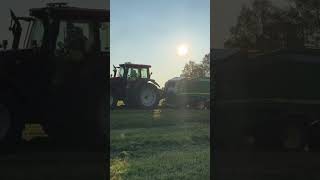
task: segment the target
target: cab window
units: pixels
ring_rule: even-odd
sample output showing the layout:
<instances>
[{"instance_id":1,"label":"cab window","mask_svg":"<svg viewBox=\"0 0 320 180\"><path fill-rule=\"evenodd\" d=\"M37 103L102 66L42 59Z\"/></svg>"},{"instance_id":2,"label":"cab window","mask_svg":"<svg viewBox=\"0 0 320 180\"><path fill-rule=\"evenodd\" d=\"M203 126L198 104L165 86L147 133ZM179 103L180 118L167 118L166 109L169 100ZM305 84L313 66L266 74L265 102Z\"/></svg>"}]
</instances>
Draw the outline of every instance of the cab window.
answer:
<instances>
[{"instance_id":1,"label":"cab window","mask_svg":"<svg viewBox=\"0 0 320 180\"><path fill-rule=\"evenodd\" d=\"M148 69L144 68L142 68L141 71L141 78L146 78L144 79L148 78Z\"/></svg>"},{"instance_id":2,"label":"cab window","mask_svg":"<svg viewBox=\"0 0 320 180\"><path fill-rule=\"evenodd\" d=\"M130 79L136 79L140 77L139 70L136 68L130 68L129 67L128 72L127 78Z\"/></svg>"},{"instance_id":3,"label":"cab window","mask_svg":"<svg viewBox=\"0 0 320 180\"><path fill-rule=\"evenodd\" d=\"M59 32L57 39L56 46L56 50L61 50L65 49L70 50L77 50L79 51L88 53L93 51L95 39L94 41L94 29L92 24L85 22L61 21L60 25Z\"/></svg>"},{"instance_id":4,"label":"cab window","mask_svg":"<svg viewBox=\"0 0 320 180\"><path fill-rule=\"evenodd\" d=\"M36 42L37 46L37 47L41 47L43 42L42 42L44 34L44 27L42 21L39 19L37 19L33 22L32 27L30 32L30 36L27 44L27 48L32 48L33 44L31 43Z\"/></svg>"},{"instance_id":5,"label":"cab window","mask_svg":"<svg viewBox=\"0 0 320 180\"><path fill-rule=\"evenodd\" d=\"M103 52L108 52L109 50L110 44L109 46L110 39L109 28L110 30L109 23L101 23L100 26L99 30L100 36L100 51Z\"/></svg>"},{"instance_id":6,"label":"cab window","mask_svg":"<svg viewBox=\"0 0 320 180\"><path fill-rule=\"evenodd\" d=\"M117 77L123 77L124 73L124 69L125 68L121 67L120 68L117 72L116 78Z\"/></svg>"}]
</instances>

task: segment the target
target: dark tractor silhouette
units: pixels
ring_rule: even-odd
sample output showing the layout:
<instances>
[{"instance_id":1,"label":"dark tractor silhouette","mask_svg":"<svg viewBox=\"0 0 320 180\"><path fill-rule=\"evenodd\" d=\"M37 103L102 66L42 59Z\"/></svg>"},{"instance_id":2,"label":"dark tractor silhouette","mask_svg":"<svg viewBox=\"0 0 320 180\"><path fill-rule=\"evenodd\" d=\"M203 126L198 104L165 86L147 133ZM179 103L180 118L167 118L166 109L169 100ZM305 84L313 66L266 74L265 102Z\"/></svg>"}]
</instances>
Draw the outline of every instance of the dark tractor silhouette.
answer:
<instances>
[{"instance_id":1,"label":"dark tractor silhouette","mask_svg":"<svg viewBox=\"0 0 320 180\"><path fill-rule=\"evenodd\" d=\"M110 107L115 108L119 100L122 100L126 106L130 107L148 109L152 109L157 107L159 103L160 97L160 90L158 89L159 85L156 81L150 78L151 74L150 71L151 65L145 65L126 63L124 64L120 64L118 68L114 66L114 73L110 80Z\"/></svg>"},{"instance_id":2,"label":"dark tractor silhouette","mask_svg":"<svg viewBox=\"0 0 320 180\"><path fill-rule=\"evenodd\" d=\"M30 17L18 17L11 11L12 22L10 29L13 35L12 48L6 49L9 43L5 40L1 46L0 59L0 147L18 143L21 139L22 132L26 123L40 123L52 141L57 142L102 143L106 130L106 111L107 81L106 76L109 54L109 11L101 9L86 9L71 7L64 3L50 3L47 7L30 9ZM19 40L22 34L26 34L23 42ZM23 28L23 23L29 24L28 28Z\"/></svg>"}]
</instances>

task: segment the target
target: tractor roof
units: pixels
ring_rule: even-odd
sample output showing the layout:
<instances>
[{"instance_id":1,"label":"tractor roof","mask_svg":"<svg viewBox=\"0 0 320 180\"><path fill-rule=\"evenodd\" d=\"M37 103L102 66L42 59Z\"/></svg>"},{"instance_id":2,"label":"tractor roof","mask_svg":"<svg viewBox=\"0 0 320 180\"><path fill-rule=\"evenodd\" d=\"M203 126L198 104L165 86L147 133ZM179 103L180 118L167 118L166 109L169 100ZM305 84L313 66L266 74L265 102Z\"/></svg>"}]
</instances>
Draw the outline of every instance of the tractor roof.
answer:
<instances>
[{"instance_id":1,"label":"tractor roof","mask_svg":"<svg viewBox=\"0 0 320 180\"><path fill-rule=\"evenodd\" d=\"M42 17L46 17L49 15L51 15L57 18L65 19L69 19L78 20L76 19L83 20L91 20L109 22L110 20L110 15L109 10L103 9L94 9L80 8L67 6L67 4L65 3L50 3L46 6L48 7L40 8L36 8L30 9L30 15L32 16L41 18Z\"/></svg>"},{"instance_id":2,"label":"tractor roof","mask_svg":"<svg viewBox=\"0 0 320 180\"><path fill-rule=\"evenodd\" d=\"M122 67L124 66L128 67L139 68L151 68L151 65L136 64L126 63L125 64L121 64L118 66Z\"/></svg>"}]
</instances>

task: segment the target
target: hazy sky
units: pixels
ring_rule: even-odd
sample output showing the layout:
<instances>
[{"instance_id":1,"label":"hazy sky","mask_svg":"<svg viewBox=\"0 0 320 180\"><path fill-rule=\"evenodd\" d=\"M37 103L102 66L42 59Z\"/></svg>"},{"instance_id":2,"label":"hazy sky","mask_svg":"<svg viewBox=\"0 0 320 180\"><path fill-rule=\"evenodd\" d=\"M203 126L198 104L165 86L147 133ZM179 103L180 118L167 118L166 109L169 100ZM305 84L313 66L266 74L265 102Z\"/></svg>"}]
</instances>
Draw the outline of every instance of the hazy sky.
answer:
<instances>
[{"instance_id":1,"label":"hazy sky","mask_svg":"<svg viewBox=\"0 0 320 180\"><path fill-rule=\"evenodd\" d=\"M25 1L21 0L2 0L6 2L1 2L0 11L0 20L1 24L0 29L0 41L2 42L3 39L7 39L11 42L12 36L11 38L11 34L8 30L8 28L10 24L10 15L9 8L13 9L17 16L28 16L29 14L29 9L32 8L42 7L46 6L46 3L53 2L52 0L29 0ZM108 9L109 9L109 0L59 0L59 2L69 2L71 7L72 6L91 8Z\"/></svg>"},{"instance_id":2,"label":"hazy sky","mask_svg":"<svg viewBox=\"0 0 320 180\"><path fill-rule=\"evenodd\" d=\"M185 63L189 60L200 62L206 53L210 52L210 0L161 0L157 1L151 0L110 0L111 10L111 23L110 38L111 64L116 65L125 62L129 62L143 64L148 64L152 65L153 78L162 85L166 81L172 78L180 75ZM187 44L189 47L189 53L183 57L177 55L177 47L181 44Z\"/></svg>"}]
</instances>

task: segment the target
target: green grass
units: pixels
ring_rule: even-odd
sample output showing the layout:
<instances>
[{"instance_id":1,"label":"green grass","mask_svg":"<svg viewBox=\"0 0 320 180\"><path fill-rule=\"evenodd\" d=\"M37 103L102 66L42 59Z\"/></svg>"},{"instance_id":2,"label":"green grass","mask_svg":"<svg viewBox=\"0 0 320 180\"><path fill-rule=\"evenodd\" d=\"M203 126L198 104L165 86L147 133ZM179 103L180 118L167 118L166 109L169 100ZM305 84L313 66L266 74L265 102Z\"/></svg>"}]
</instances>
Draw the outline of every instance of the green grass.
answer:
<instances>
[{"instance_id":1,"label":"green grass","mask_svg":"<svg viewBox=\"0 0 320 180\"><path fill-rule=\"evenodd\" d=\"M195 179L204 180L209 179L209 166L210 162L209 149L209 111L193 110L174 110L164 109L162 110L145 111L143 110L115 110L111 112L111 170L111 179L128 179L132 180L139 179Z\"/></svg>"}]
</instances>

